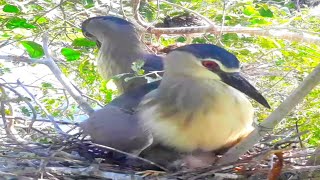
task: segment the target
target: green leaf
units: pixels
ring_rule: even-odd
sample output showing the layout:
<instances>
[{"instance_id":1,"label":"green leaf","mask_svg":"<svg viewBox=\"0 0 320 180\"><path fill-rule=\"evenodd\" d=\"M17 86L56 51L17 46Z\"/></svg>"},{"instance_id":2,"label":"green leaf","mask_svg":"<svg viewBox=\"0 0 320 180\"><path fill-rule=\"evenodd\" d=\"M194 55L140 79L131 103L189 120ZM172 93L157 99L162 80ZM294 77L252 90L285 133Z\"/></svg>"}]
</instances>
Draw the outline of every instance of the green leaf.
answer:
<instances>
[{"instance_id":1,"label":"green leaf","mask_svg":"<svg viewBox=\"0 0 320 180\"><path fill-rule=\"evenodd\" d=\"M238 34L234 33L227 33L222 36L223 38L223 40L224 42L229 41L235 41L239 40L239 38Z\"/></svg>"},{"instance_id":2,"label":"green leaf","mask_svg":"<svg viewBox=\"0 0 320 180\"><path fill-rule=\"evenodd\" d=\"M96 46L96 42L88 40L89 39L83 38L77 38L73 40L72 45L76 47L94 47Z\"/></svg>"},{"instance_id":3,"label":"green leaf","mask_svg":"<svg viewBox=\"0 0 320 180\"><path fill-rule=\"evenodd\" d=\"M275 64L278 66L280 66L284 64L285 62L285 60L283 59L277 59L279 60L275 61Z\"/></svg>"},{"instance_id":4,"label":"green leaf","mask_svg":"<svg viewBox=\"0 0 320 180\"><path fill-rule=\"evenodd\" d=\"M37 4L30 4L30 9L37 11L43 11L44 9L45 8Z\"/></svg>"},{"instance_id":5,"label":"green leaf","mask_svg":"<svg viewBox=\"0 0 320 180\"><path fill-rule=\"evenodd\" d=\"M270 24L270 22L269 22L264 18L256 18L249 21L252 23L250 24L255 25L261 25L264 24L262 25Z\"/></svg>"},{"instance_id":6,"label":"green leaf","mask_svg":"<svg viewBox=\"0 0 320 180\"><path fill-rule=\"evenodd\" d=\"M182 42L180 43L186 42L187 39L185 37L181 36L177 38L176 41L177 42Z\"/></svg>"},{"instance_id":7,"label":"green leaf","mask_svg":"<svg viewBox=\"0 0 320 180\"><path fill-rule=\"evenodd\" d=\"M204 38L197 37L193 39L192 43L207 43L207 40Z\"/></svg>"},{"instance_id":8,"label":"green leaf","mask_svg":"<svg viewBox=\"0 0 320 180\"><path fill-rule=\"evenodd\" d=\"M82 0L82 2L85 8L90 8L94 6L94 0Z\"/></svg>"},{"instance_id":9,"label":"green leaf","mask_svg":"<svg viewBox=\"0 0 320 180\"><path fill-rule=\"evenodd\" d=\"M142 75L144 74L144 70L141 68L144 66L144 62L143 60L139 60L135 62L133 62L131 67L134 72L138 75Z\"/></svg>"},{"instance_id":10,"label":"green leaf","mask_svg":"<svg viewBox=\"0 0 320 180\"><path fill-rule=\"evenodd\" d=\"M9 19L5 26L9 29L21 28L32 29L30 28L35 28L37 27L27 22L27 20L23 18L14 17L10 19Z\"/></svg>"},{"instance_id":11,"label":"green leaf","mask_svg":"<svg viewBox=\"0 0 320 180\"><path fill-rule=\"evenodd\" d=\"M43 89L53 88L53 85L52 84L47 82L43 82L41 85Z\"/></svg>"},{"instance_id":12,"label":"green leaf","mask_svg":"<svg viewBox=\"0 0 320 180\"><path fill-rule=\"evenodd\" d=\"M8 4L6 4L5 6L4 4L3 10L4 12L15 13L19 13L20 11L20 9L16 6Z\"/></svg>"},{"instance_id":13,"label":"green leaf","mask_svg":"<svg viewBox=\"0 0 320 180\"><path fill-rule=\"evenodd\" d=\"M38 59L44 56L44 51L41 45L35 42L31 41L21 41L21 43L24 47L28 53L31 58L35 58Z\"/></svg>"},{"instance_id":14,"label":"green leaf","mask_svg":"<svg viewBox=\"0 0 320 180\"><path fill-rule=\"evenodd\" d=\"M20 107L21 112L25 115L27 116L31 116L31 111L30 113L29 109L24 106Z\"/></svg>"},{"instance_id":15,"label":"green leaf","mask_svg":"<svg viewBox=\"0 0 320 180\"><path fill-rule=\"evenodd\" d=\"M174 45L176 43L175 40L176 39L164 37L161 37L161 40L160 38L162 45L167 46Z\"/></svg>"},{"instance_id":16,"label":"green leaf","mask_svg":"<svg viewBox=\"0 0 320 180\"><path fill-rule=\"evenodd\" d=\"M243 11L244 14L250 16L257 13L256 9L252 6L245 6L245 9Z\"/></svg>"},{"instance_id":17,"label":"green leaf","mask_svg":"<svg viewBox=\"0 0 320 180\"><path fill-rule=\"evenodd\" d=\"M273 17L273 12L267 7L261 7L259 10L259 14L264 17Z\"/></svg>"},{"instance_id":18,"label":"green leaf","mask_svg":"<svg viewBox=\"0 0 320 180\"><path fill-rule=\"evenodd\" d=\"M74 61L79 59L81 54L79 51L74 50L70 48L62 48L61 51L62 55L65 57L67 61Z\"/></svg>"},{"instance_id":19,"label":"green leaf","mask_svg":"<svg viewBox=\"0 0 320 180\"><path fill-rule=\"evenodd\" d=\"M35 16L35 18L33 18L37 21L35 22L39 24L44 24L49 22L50 21L46 18L41 16Z\"/></svg>"},{"instance_id":20,"label":"green leaf","mask_svg":"<svg viewBox=\"0 0 320 180\"><path fill-rule=\"evenodd\" d=\"M269 38L261 37L257 38L259 39L259 43L261 47L268 49L277 48L277 46L274 41L275 40L273 40Z\"/></svg>"}]
</instances>

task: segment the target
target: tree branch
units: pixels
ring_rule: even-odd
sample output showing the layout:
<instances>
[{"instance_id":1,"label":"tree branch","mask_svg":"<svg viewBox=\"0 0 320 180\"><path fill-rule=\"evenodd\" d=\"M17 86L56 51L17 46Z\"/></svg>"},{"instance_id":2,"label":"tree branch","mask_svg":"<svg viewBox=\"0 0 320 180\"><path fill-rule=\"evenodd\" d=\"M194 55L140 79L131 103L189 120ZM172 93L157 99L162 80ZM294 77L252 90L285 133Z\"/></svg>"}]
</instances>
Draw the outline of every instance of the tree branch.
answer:
<instances>
[{"instance_id":1,"label":"tree branch","mask_svg":"<svg viewBox=\"0 0 320 180\"><path fill-rule=\"evenodd\" d=\"M275 110L271 113L269 117L258 126L255 130L250 133L248 137L238 144L232 148L220 159L219 164L227 164L238 160L239 157L250 149L255 144L260 140L280 122L296 105L301 102L306 95L320 82L320 63L304 80L299 87L295 89L287 99Z\"/></svg>"},{"instance_id":2,"label":"tree branch","mask_svg":"<svg viewBox=\"0 0 320 180\"><path fill-rule=\"evenodd\" d=\"M51 121L54 126L54 127L59 134L66 136L67 134L63 131L62 130L59 126L55 121L54 118L46 109L36 98L18 79L17 81L18 85L22 87L27 93L35 102L47 116L50 121Z\"/></svg>"},{"instance_id":3,"label":"tree branch","mask_svg":"<svg viewBox=\"0 0 320 180\"><path fill-rule=\"evenodd\" d=\"M45 59L32 59L24 56L20 56L6 55L0 55L0 59L6 60L9 61L19 62L28 63L46 64L47 60Z\"/></svg>"},{"instance_id":4,"label":"tree branch","mask_svg":"<svg viewBox=\"0 0 320 180\"><path fill-rule=\"evenodd\" d=\"M280 27L263 27L265 28L240 27L227 26L219 27L217 26L207 18L203 19L210 25L202 26L181 27L173 28L156 28L150 24L144 22L140 16L139 12L139 8L140 0L133 0L132 3L134 18L133 22L137 28L141 31L145 31L149 33L158 35L163 34L180 34L211 33L215 35L230 33L246 34L254 36L264 36L283 39L290 41L294 41L310 43L320 44L320 37L313 35L310 33L304 32L301 30L296 30L292 31L288 28ZM169 2L164 1L163 2L167 3ZM202 14L200 17L203 18ZM193 13L193 11L188 11ZM170 3L168 4L174 5ZM198 13L195 15L199 15Z\"/></svg>"},{"instance_id":5,"label":"tree branch","mask_svg":"<svg viewBox=\"0 0 320 180\"><path fill-rule=\"evenodd\" d=\"M217 35L221 32L224 34L226 33L230 33L247 34L254 36L264 36L283 39L290 41L294 41L310 43L320 44L320 37L318 36L311 35L310 33L302 32L293 32L289 30L282 27L280 28L275 27L269 28L260 28L240 27L236 27L226 26L222 27L208 26L193 26L195 27L169 28L160 28L148 27L144 27L148 33L157 34L181 34L204 33L211 33Z\"/></svg>"},{"instance_id":6,"label":"tree branch","mask_svg":"<svg viewBox=\"0 0 320 180\"><path fill-rule=\"evenodd\" d=\"M45 65L47 65L53 73L55 76L64 87L75 100L84 111L89 115L94 112L93 108L91 108L89 104L83 99L80 93L76 90L68 79L61 71L57 65L51 57L48 50L48 37L46 33L43 37L43 46L47 61L45 61Z\"/></svg>"},{"instance_id":7,"label":"tree branch","mask_svg":"<svg viewBox=\"0 0 320 180\"><path fill-rule=\"evenodd\" d=\"M81 95L74 87L68 79L61 71L50 55L48 49L48 36L43 37L43 47L45 52L46 58L40 59L34 59L23 56L2 55L0 55L0 59L17 62L31 63L42 64L46 65L52 72L54 75L63 86L68 92L75 100L86 114L90 115L94 111L87 102L83 99Z\"/></svg>"}]
</instances>

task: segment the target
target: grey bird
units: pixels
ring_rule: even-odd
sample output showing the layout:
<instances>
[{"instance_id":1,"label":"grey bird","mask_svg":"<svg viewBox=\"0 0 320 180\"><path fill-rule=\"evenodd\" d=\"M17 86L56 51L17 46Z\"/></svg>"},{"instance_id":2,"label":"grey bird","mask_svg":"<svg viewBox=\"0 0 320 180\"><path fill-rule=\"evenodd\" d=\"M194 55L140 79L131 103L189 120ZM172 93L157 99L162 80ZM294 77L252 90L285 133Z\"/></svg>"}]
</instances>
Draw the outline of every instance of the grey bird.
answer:
<instances>
[{"instance_id":1,"label":"grey bird","mask_svg":"<svg viewBox=\"0 0 320 180\"><path fill-rule=\"evenodd\" d=\"M96 42L99 48L99 52L97 60L97 68L100 75L105 79L110 79L117 75L127 73L133 73L131 66L133 62L140 60L144 62L142 69L147 73L154 71L162 71L163 69L162 57L145 52L142 43L140 42L137 30L133 24L123 19L112 16L100 16L96 17L93 17L86 20L82 23L82 31L85 37ZM130 89L146 83L146 78L135 78L126 82L125 78L129 76L124 76L119 79L115 79L115 83L120 92L125 92Z\"/></svg>"},{"instance_id":2,"label":"grey bird","mask_svg":"<svg viewBox=\"0 0 320 180\"><path fill-rule=\"evenodd\" d=\"M135 78L127 82L123 79L128 76L124 76L114 81L118 89L123 94L119 97L113 100L110 104L95 112L86 120L80 124L85 135L90 135L93 142L115 148L120 150L138 155L144 149L150 145L152 141L152 136L145 130L140 127L137 120L137 116L133 113L143 96L152 90L157 88L160 83L154 82L148 85L145 78ZM151 54L145 52L142 45L139 40L138 33L133 24L123 19L112 16L100 16L87 19L82 24L82 30L85 37L96 42L99 48L99 52L97 60L97 67L98 71L104 79L109 79L119 74L129 73L133 73L131 67L132 63L138 60L143 60L145 65L141 68L147 73L154 71L159 71L163 70L162 57Z\"/></svg>"}]
</instances>

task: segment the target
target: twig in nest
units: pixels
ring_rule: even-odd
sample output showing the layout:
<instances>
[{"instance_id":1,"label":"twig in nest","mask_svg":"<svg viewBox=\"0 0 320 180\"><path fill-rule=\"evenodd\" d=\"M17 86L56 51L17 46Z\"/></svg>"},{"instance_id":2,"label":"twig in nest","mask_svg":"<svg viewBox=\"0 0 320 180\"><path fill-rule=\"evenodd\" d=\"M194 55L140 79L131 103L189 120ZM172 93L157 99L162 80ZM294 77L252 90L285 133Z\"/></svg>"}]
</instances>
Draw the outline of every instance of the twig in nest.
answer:
<instances>
[{"instance_id":1,"label":"twig in nest","mask_svg":"<svg viewBox=\"0 0 320 180\"><path fill-rule=\"evenodd\" d=\"M69 135L64 132L62 130L59 126L55 121L54 118L46 109L36 98L23 84L23 83L18 80L17 81L17 82L28 94L35 102L42 110L47 116L53 124L55 129L60 135L66 136Z\"/></svg>"},{"instance_id":2,"label":"twig in nest","mask_svg":"<svg viewBox=\"0 0 320 180\"><path fill-rule=\"evenodd\" d=\"M16 90L9 85L4 84L0 83L0 87L3 87L11 91L21 99L21 100L25 102L30 109L32 113L32 119L30 127L31 125L32 127L32 123L36 120L37 116L37 113L32 104L21 94ZM21 140L19 141L23 141L23 139L19 137L15 137Z\"/></svg>"},{"instance_id":3,"label":"twig in nest","mask_svg":"<svg viewBox=\"0 0 320 180\"><path fill-rule=\"evenodd\" d=\"M146 163L156 167L162 170L167 171L169 170L164 167L151 161L135 155L119 150L111 147L105 146L98 144L94 143L90 143L90 144L95 146L98 147L109 150L125 155L130 158L139 160Z\"/></svg>"}]
</instances>

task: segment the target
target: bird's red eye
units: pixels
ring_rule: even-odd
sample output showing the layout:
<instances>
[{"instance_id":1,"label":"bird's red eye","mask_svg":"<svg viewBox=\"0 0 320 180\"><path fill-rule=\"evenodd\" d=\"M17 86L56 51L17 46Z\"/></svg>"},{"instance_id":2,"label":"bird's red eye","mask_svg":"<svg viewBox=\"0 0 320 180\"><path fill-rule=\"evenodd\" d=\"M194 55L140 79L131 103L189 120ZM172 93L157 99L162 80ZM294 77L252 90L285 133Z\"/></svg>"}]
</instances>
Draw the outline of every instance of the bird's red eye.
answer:
<instances>
[{"instance_id":1,"label":"bird's red eye","mask_svg":"<svg viewBox=\"0 0 320 180\"><path fill-rule=\"evenodd\" d=\"M212 61L208 61L210 60L206 61L202 61L202 65L211 70L213 70L219 68L219 66L216 62Z\"/></svg>"}]
</instances>

